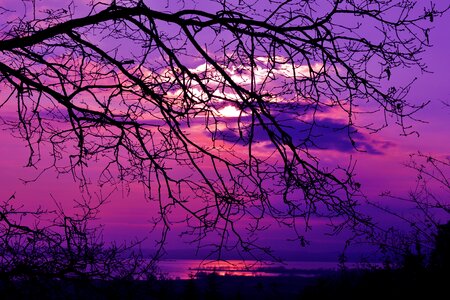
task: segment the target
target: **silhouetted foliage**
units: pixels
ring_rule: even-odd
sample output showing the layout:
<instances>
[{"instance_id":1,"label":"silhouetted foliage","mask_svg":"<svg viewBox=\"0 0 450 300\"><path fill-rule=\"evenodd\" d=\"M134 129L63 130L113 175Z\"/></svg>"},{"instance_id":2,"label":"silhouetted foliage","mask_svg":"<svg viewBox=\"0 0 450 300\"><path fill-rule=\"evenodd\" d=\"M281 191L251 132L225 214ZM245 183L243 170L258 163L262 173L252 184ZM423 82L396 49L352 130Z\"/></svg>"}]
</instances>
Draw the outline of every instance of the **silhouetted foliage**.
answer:
<instances>
[{"instance_id":1,"label":"silhouetted foliage","mask_svg":"<svg viewBox=\"0 0 450 300\"><path fill-rule=\"evenodd\" d=\"M407 248L403 250L401 263L398 268L380 268L357 270L345 270L339 273L335 273L330 276L321 276L315 283L305 287L299 299L367 299L437 299L441 298L448 293L448 283L450 268L448 263L450 254L449 248L450 242L449 230L450 226L450 222L443 225L438 225L438 228L434 243L426 246L432 248L431 257L427 264L425 255L419 250L412 252Z\"/></svg>"},{"instance_id":2,"label":"silhouetted foliage","mask_svg":"<svg viewBox=\"0 0 450 300\"><path fill-rule=\"evenodd\" d=\"M95 225L96 216L103 202L102 201L94 205L88 202L79 202L77 208L78 212L71 216L66 214L60 205L57 210L47 211L40 208L33 210L26 209L22 206L18 207L14 196L0 204L0 281L8 282L12 280L39 282L39 280L66 279L81 279L88 280L103 279L127 279L144 280L156 278L156 270L154 261L145 259L139 251L139 241L125 245L107 244L103 241L100 227Z\"/></svg>"},{"instance_id":3,"label":"silhouetted foliage","mask_svg":"<svg viewBox=\"0 0 450 300\"><path fill-rule=\"evenodd\" d=\"M372 244L386 261L386 267L404 268L413 272L418 272L433 265L441 265L446 269L445 262L449 258L444 254L448 247L448 224L450 217L450 204L448 200L450 195L450 162L448 157L439 158L419 153L410 156L410 160L404 165L416 172L417 178L414 186L406 196L398 196L388 192L382 193L383 200L390 200L382 203L369 200L369 204L383 212L383 218L393 217L396 225L387 227L382 224L376 224L369 228L361 228L363 231L355 231L354 243ZM391 200L395 203L406 204L400 209L395 209L389 206Z\"/></svg>"},{"instance_id":4,"label":"silhouetted foliage","mask_svg":"<svg viewBox=\"0 0 450 300\"><path fill-rule=\"evenodd\" d=\"M450 270L450 220L447 224L439 225L438 228L435 240L435 247L431 254L431 268L438 271L449 272Z\"/></svg>"}]
</instances>

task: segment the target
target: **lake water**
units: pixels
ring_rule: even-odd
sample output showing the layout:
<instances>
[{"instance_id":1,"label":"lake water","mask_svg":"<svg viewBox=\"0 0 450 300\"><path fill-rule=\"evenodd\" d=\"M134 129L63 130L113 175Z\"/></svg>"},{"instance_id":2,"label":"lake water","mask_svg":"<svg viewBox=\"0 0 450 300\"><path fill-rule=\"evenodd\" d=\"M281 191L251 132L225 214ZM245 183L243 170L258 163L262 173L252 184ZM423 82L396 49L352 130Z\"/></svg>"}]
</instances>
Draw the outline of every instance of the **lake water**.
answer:
<instances>
[{"instance_id":1,"label":"lake water","mask_svg":"<svg viewBox=\"0 0 450 300\"><path fill-rule=\"evenodd\" d=\"M241 276L290 276L313 277L321 274L326 271L338 270L338 262L298 261L290 261L283 263L273 263L267 262L263 263L254 261L246 261L245 263L240 260L216 261L208 261L185 259L177 259L175 260L162 260L158 264L163 274L167 277L173 279L187 279L212 273L215 273L222 276L228 275ZM360 267L360 265L355 263L348 263L345 267L352 268Z\"/></svg>"}]
</instances>

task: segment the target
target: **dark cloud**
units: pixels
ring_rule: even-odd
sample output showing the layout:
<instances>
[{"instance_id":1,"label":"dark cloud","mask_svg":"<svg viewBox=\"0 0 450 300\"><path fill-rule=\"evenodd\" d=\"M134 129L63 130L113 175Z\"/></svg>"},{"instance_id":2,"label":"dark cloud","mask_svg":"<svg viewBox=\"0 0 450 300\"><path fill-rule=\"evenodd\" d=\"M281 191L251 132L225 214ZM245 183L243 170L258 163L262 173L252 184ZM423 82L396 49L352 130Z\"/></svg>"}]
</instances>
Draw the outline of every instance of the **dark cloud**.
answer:
<instances>
[{"instance_id":1,"label":"dark cloud","mask_svg":"<svg viewBox=\"0 0 450 300\"><path fill-rule=\"evenodd\" d=\"M334 150L342 152L349 152L362 151L377 155L383 154L383 150L393 146L391 143L375 142L354 128L342 121L329 118L317 118L312 122L301 121L297 118L298 114L281 113L275 116L277 123L280 124L280 129L289 135L292 139L294 145L301 147L307 147L311 149L319 149ZM265 142L271 140L265 128L259 124L254 124L252 133L249 126L240 130L230 127L215 133L216 138L232 143L247 145L250 140L250 136L253 135L252 143ZM281 140L281 132L266 118L264 121L269 130L275 133L277 137ZM270 143L266 147L273 148L274 144Z\"/></svg>"}]
</instances>

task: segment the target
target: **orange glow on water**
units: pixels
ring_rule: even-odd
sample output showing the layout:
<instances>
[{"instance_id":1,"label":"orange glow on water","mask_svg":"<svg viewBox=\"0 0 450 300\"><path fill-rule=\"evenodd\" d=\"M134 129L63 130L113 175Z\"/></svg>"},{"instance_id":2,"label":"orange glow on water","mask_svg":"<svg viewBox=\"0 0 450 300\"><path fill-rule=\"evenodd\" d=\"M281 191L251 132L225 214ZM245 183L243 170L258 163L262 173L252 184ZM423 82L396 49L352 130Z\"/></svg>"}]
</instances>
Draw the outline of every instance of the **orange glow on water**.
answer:
<instances>
[{"instance_id":1,"label":"orange glow on water","mask_svg":"<svg viewBox=\"0 0 450 300\"><path fill-rule=\"evenodd\" d=\"M214 261L207 261L188 259L178 259L174 260L163 260L158 263L163 274L169 278L176 279L185 279L196 278L214 274L220 276L244 276L248 277L267 276L287 276L314 277L325 271L337 270L338 266L337 262L301 261L291 261L283 263L248 261L244 262L240 260ZM348 268L357 267L357 265L349 263Z\"/></svg>"}]
</instances>

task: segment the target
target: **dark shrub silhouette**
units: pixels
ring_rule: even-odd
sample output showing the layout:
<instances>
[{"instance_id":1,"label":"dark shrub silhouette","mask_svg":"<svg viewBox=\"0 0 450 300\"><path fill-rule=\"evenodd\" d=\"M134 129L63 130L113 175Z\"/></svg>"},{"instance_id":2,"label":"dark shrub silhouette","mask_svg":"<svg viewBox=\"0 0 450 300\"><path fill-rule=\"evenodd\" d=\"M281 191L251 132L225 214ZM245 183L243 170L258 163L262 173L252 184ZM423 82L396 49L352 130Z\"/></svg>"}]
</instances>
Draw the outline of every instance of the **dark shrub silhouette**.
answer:
<instances>
[{"instance_id":1,"label":"dark shrub silhouette","mask_svg":"<svg viewBox=\"0 0 450 300\"><path fill-rule=\"evenodd\" d=\"M438 226L438 230L435 239L435 246L433 251L431 254L431 268L434 270L447 273L450 272L450 220L448 223Z\"/></svg>"}]
</instances>

